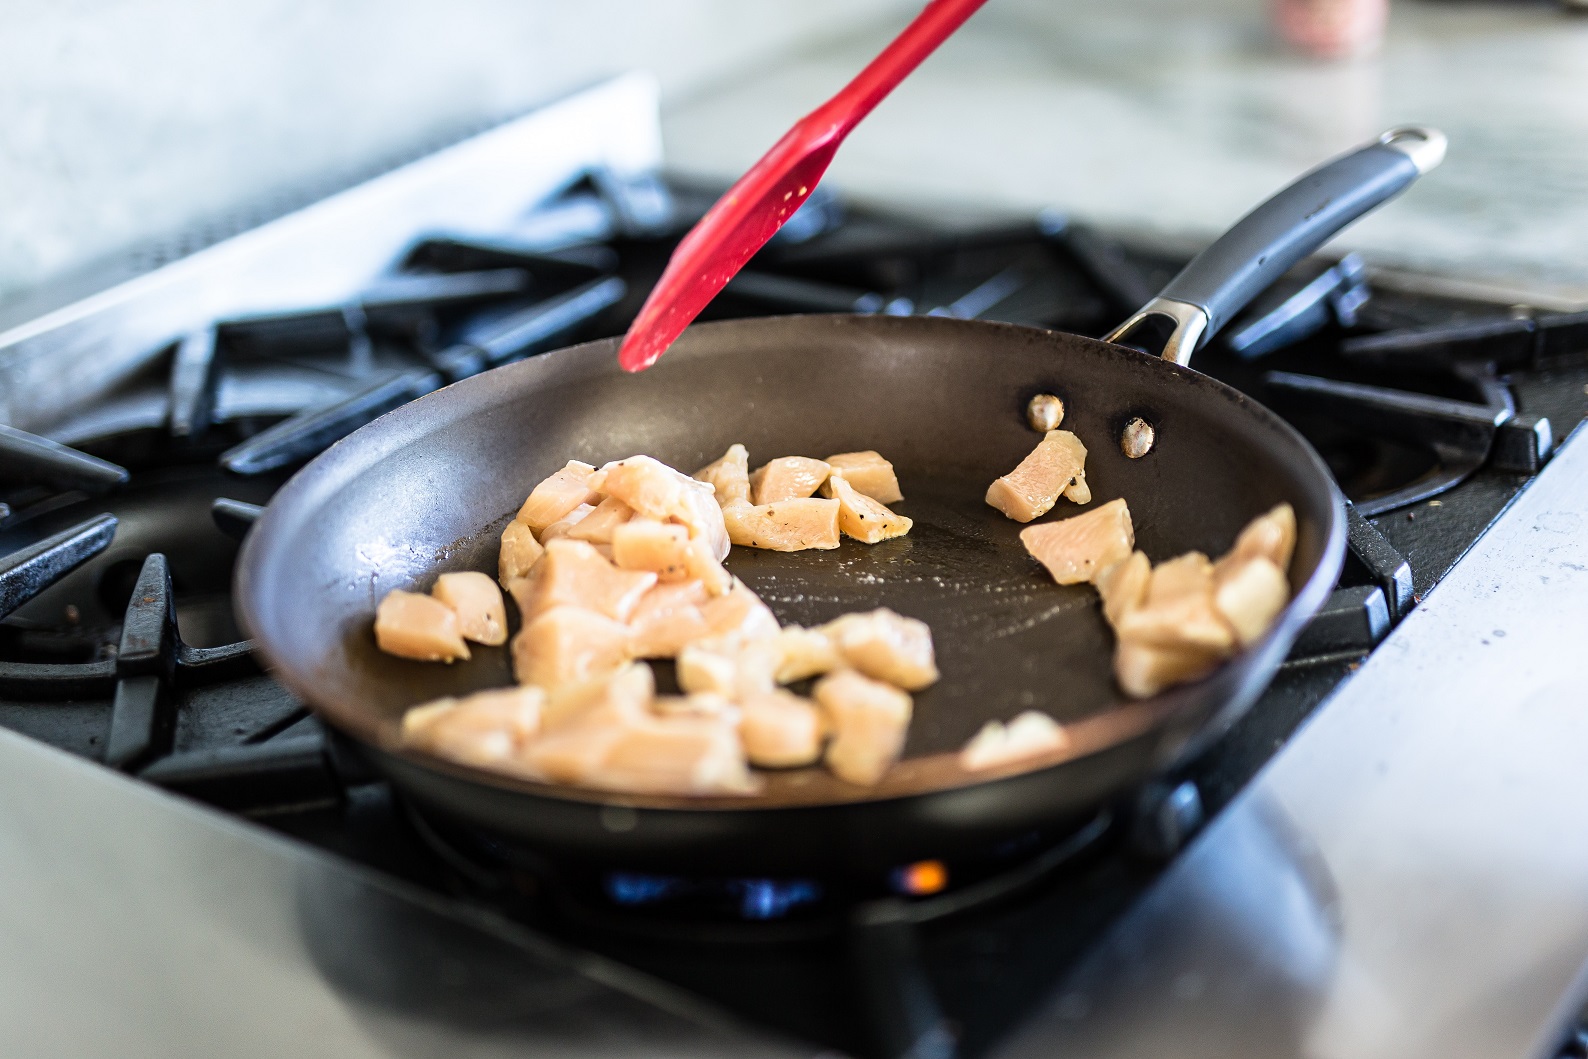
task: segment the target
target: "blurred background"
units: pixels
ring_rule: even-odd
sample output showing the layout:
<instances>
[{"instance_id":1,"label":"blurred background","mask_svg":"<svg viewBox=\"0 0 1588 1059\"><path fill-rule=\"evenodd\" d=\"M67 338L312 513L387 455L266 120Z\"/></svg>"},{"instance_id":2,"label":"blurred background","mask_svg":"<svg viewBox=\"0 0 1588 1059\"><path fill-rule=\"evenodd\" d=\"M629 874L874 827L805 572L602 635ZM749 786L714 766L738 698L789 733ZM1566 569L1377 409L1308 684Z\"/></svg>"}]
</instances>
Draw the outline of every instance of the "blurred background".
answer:
<instances>
[{"instance_id":1,"label":"blurred background","mask_svg":"<svg viewBox=\"0 0 1588 1059\"><path fill-rule=\"evenodd\" d=\"M662 83L667 162L674 171L724 178L743 170L794 119L837 88L920 8L913 0L809 0L797 5L735 0L494 0L320 4L300 0L59 2L11 0L0 45L0 305L30 288L177 233L271 216L617 71L650 69ZM1280 42L1278 8L1253 0L993 0L850 138L828 180L854 197L920 211L1010 211L1054 205L1082 218L1168 238L1204 239L1300 170L1397 122L1440 125L1453 143L1448 163L1398 204L1363 223L1344 239L1375 262L1514 285L1566 307L1588 301L1588 18L1561 3L1394 2L1385 27L1343 58L1321 59Z\"/></svg>"}]
</instances>

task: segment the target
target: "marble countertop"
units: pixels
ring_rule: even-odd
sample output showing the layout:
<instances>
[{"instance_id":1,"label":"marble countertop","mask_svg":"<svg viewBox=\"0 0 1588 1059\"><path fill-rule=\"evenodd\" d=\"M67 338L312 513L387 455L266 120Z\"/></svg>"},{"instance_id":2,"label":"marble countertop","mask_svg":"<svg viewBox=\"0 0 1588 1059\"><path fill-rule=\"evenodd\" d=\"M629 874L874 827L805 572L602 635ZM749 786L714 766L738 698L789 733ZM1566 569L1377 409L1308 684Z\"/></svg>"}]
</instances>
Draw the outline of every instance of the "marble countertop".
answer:
<instances>
[{"instance_id":1,"label":"marble countertop","mask_svg":"<svg viewBox=\"0 0 1588 1059\"><path fill-rule=\"evenodd\" d=\"M1400 123L1442 127L1452 142L1446 163L1400 199L1338 238L1336 248L1361 250L1373 264L1483 282L1544 309L1588 308L1588 17L1548 4L1394 2L1384 49L1373 58L1329 65L1287 55L1267 35L1264 6L1245 0L1212 0L1194 7L1170 0L1122 0L1105 6L1077 0L993 0L850 136L827 180L857 197L931 209L1032 210L1050 204L1092 221L1161 238L1207 239L1304 169ZM839 87L903 22L897 17L674 102L663 114L669 165L686 172L730 177L753 161L787 125Z\"/></svg>"}]
</instances>

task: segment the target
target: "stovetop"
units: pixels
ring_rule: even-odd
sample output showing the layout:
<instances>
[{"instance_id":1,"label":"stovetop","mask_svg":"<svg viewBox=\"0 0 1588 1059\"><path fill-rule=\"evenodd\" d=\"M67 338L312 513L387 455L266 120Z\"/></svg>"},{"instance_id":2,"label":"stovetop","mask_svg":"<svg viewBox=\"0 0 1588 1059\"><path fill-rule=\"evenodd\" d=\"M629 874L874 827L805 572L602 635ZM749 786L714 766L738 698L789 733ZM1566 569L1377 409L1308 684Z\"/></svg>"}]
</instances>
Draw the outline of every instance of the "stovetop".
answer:
<instances>
[{"instance_id":1,"label":"stovetop","mask_svg":"<svg viewBox=\"0 0 1588 1059\"><path fill-rule=\"evenodd\" d=\"M1155 881L1207 819L1215 818L1323 701L1343 688L1386 635L1450 574L1588 412L1588 318L1373 288L1356 258L1304 263L1199 356L1196 366L1252 393L1308 433L1352 500L1349 564L1338 588L1251 713L1195 763L1108 810L1082 832L1019 856L1005 872L933 895L901 882L898 894L812 909L771 881L568 877L557 864L526 864L426 818L362 766L357 753L258 668L230 613L230 569L251 520L296 467L364 421L457 377L570 342L622 333L686 225L708 205L715 189L614 175L596 167L511 231L422 238L356 297L298 310L213 321L182 338L114 391L75 407L39 434L0 434L0 725L627 964L798 1039L859 1055L981 1055L1006 1038ZM1185 263L1173 253L1121 242L1057 213L974 231L891 216L822 192L711 306L704 318L807 312L930 313L1103 334Z\"/></svg>"}]
</instances>

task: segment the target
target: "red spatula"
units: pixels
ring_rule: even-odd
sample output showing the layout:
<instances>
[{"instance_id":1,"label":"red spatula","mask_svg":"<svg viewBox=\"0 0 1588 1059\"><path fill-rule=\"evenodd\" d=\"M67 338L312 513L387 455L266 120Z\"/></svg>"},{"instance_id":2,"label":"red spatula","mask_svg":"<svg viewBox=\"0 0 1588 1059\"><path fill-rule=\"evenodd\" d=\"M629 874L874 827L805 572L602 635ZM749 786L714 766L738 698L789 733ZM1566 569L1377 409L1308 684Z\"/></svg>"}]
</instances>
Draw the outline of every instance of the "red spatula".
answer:
<instances>
[{"instance_id":1,"label":"red spatula","mask_svg":"<svg viewBox=\"0 0 1588 1059\"><path fill-rule=\"evenodd\" d=\"M932 0L918 17L836 96L798 122L718 201L677 246L665 270L626 335L618 356L623 369L636 372L651 366L706 305L787 220L816 186L840 144L859 122L987 0Z\"/></svg>"}]
</instances>

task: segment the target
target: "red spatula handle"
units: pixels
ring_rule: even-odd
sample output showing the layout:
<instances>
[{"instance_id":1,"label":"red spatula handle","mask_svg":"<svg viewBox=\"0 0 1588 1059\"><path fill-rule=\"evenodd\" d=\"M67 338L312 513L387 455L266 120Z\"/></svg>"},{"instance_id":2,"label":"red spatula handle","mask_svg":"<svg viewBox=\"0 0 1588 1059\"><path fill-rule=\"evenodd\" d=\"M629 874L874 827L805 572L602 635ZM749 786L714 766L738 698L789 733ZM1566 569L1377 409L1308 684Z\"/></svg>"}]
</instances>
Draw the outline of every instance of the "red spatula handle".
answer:
<instances>
[{"instance_id":1,"label":"red spatula handle","mask_svg":"<svg viewBox=\"0 0 1588 1059\"><path fill-rule=\"evenodd\" d=\"M797 123L725 193L678 244L664 272L634 320L620 348L619 362L626 371L647 369L725 285L803 203L819 181L838 146L850 131L945 39L976 11L986 0L934 0L894 41L838 94Z\"/></svg>"}]
</instances>

